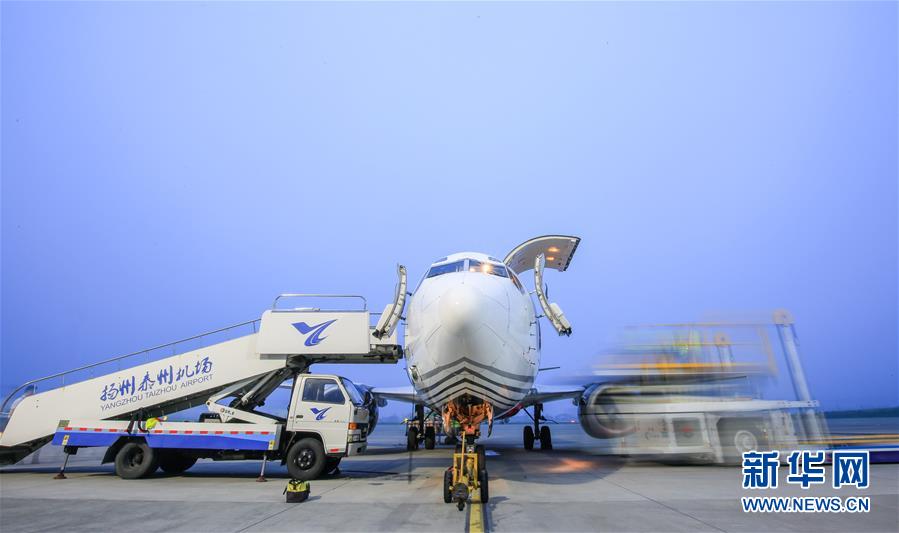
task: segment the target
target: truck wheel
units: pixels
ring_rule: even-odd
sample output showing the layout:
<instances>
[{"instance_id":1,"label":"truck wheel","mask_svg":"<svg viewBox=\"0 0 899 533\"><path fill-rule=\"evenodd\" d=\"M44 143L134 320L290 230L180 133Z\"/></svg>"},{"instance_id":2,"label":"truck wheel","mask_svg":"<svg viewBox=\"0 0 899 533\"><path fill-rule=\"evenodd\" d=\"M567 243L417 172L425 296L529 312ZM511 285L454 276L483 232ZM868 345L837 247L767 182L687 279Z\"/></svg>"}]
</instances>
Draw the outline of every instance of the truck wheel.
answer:
<instances>
[{"instance_id":1,"label":"truck wheel","mask_svg":"<svg viewBox=\"0 0 899 533\"><path fill-rule=\"evenodd\" d=\"M547 426L543 426L540 430L540 444L541 450L552 450L552 441L550 428Z\"/></svg>"},{"instance_id":2,"label":"truck wheel","mask_svg":"<svg viewBox=\"0 0 899 533\"><path fill-rule=\"evenodd\" d=\"M488 473L485 469L478 474L478 480L480 487L480 499L482 504L488 503L489 499Z\"/></svg>"},{"instance_id":3,"label":"truck wheel","mask_svg":"<svg viewBox=\"0 0 899 533\"><path fill-rule=\"evenodd\" d=\"M436 438L435 431L433 427L429 427L425 429L425 438L424 440L426 449L431 450L435 448Z\"/></svg>"},{"instance_id":4,"label":"truck wheel","mask_svg":"<svg viewBox=\"0 0 899 533\"><path fill-rule=\"evenodd\" d=\"M719 438L725 463L730 464L742 464L742 454L751 451L761 451L763 448L763 442L760 428L749 421L744 421L730 420L719 425Z\"/></svg>"},{"instance_id":5,"label":"truck wheel","mask_svg":"<svg viewBox=\"0 0 899 533\"><path fill-rule=\"evenodd\" d=\"M533 448L535 438L533 428L530 426L525 426L523 430L523 434L524 448L527 450L532 450Z\"/></svg>"},{"instance_id":6,"label":"truck wheel","mask_svg":"<svg viewBox=\"0 0 899 533\"><path fill-rule=\"evenodd\" d=\"M117 475L123 479L136 479L148 476L157 470L158 464L158 454L144 442L128 442L122 446L116 455L115 460L115 471Z\"/></svg>"},{"instance_id":7,"label":"truck wheel","mask_svg":"<svg viewBox=\"0 0 899 533\"><path fill-rule=\"evenodd\" d=\"M307 481L315 479L321 475L325 468L326 462L326 458L323 446L321 442L314 438L303 438L292 445L287 454L286 459L286 463L288 471L292 478Z\"/></svg>"},{"instance_id":8,"label":"truck wheel","mask_svg":"<svg viewBox=\"0 0 899 533\"><path fill-rule=\"evenodd\" d=\"M478 463L478 472L486 470L486 458L485 447L482 445L477 445L476 448Z\"/></svg>"},{"instance_id":9,"label":"truck wheel","mask_svg":"<svg viewBox=\"0 0 899 533\"><path fill-rule=\"evenodd\" d=\"M327 457L324 470L324 473L328 475L339 473L339 464L342 458L338 457Z\"/></svg>"},{"instance_id":10,"label":"truck wheel","mask_svg":"<svg viewBox=\"0 0 899 533\"><path fill-rule=\"evenodd\" d=\"M444 503L452 503L452 488L453 474L452 469L447 469L444 474L444 480L443 484L444 492Z\"/></svg>"},{"instance_id":11,"label":"truck wheel","mask_svg":"<svg viewBox=\"0 0 899 533\"><path fill-rule=\"evenodd\" d=\"M171 450L159 450L158 457L159 468L168 474L177 475L186 471L190 468L197 462L197 458L187 455L182 452Z\"/></svg>"},{"instance_id":12,"label":"truck wheel","mask_svg":"<svg viewBox=\"0 0 899 533\"><path fill-rule=\"evenodd\" d=\"M412 451L418 449L418 433L417 428L413 427L409 427L407 434L407 451Z\"/></svg>"}]
</instances>

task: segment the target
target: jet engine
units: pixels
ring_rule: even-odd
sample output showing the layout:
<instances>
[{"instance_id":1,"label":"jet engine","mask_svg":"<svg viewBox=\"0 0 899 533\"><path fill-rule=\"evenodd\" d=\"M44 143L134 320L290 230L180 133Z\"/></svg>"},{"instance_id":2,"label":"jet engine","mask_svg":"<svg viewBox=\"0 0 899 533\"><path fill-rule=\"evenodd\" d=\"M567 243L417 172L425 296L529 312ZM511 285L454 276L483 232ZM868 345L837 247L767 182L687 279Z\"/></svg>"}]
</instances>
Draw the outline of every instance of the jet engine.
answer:
<instances>
[{"instance_id":1,"label":"jet engine","mask_svg":"<svg viewBox=\"0 0 899 533\"><path fill-rule=\"evenodd\" d=\"M628 417L621 414L617 409L616 398L611 392L611 386L604 384L596 384L588 388L578 402L578 416L580 424L586 433L595 438L603 439L621 437L633 432L635 428L632 420Z\"/></svg>"},{"instance_id":2,"label":"jet engine","mask_svg":"<svg viewBox=\"0 0 899 533\"><path fill-rule=\"evenodd\" d=\"M358 388L363 389L364 404L363 405L369 412L369 418L367 434L373 433L379 418L379 407L386 405L386 401L382 399L378 399L366 388L360 387Z\"/></svg>"}]
</instances>

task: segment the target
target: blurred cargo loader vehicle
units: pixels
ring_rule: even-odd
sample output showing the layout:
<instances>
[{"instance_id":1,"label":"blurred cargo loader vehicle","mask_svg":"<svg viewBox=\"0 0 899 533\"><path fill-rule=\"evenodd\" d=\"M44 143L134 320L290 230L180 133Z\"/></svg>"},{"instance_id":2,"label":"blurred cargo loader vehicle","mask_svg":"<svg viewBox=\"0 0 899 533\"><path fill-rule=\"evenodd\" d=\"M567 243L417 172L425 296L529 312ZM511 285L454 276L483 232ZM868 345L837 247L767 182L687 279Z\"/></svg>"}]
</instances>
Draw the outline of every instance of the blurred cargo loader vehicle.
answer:
<instances>
[{"instance_id":1,"label":"blurred cargo loader vehicle","mask_svg":"<svg viewBox=\"0 0 899 533\"><path fill-rule=\"evenodd\" d=\"M739 463L744 452L755 450L795 450L810 442L822 442L825 433L823 417L817 412L818 402L811 399L799 357L792 317L785 311L777 311L772 324L738 323L709 323L665 324L632 328L629 334L641 340L628 342L622 353L614 355L594 373L604 381L589 388L579 402L579 419L586 432L595 437L609 439L608 452L621 455L677 457L724 463ZM777 360L779 355L786 361L796 400L765 400L762 391L770 388L778 372ZM773 326L782 344L779 354L774 350L768 334ZM750 353L755 351L755 362L736 361L735 351ZM784 392L775 390L771 395Z\"/></svg>"}]
</instances>

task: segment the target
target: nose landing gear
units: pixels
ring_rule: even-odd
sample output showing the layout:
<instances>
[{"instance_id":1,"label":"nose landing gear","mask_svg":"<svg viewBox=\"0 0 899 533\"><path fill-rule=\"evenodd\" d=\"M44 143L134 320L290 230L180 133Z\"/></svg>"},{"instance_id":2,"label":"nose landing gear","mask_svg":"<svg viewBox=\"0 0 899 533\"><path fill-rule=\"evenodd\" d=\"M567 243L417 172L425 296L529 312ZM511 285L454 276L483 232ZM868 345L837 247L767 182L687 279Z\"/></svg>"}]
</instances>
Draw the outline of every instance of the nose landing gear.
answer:
<instances>
[{"instance_id":1,"label":"nose landing gear","mask_svg":"<svg viewBox=\"0 0 899 533\"><path fill-rule=\"evenodd\" d=\"M552 438L549 426L541 426L539 422L547 420L542 415L542 404L534 404L534 415L531 417L533 421L533 426L525 426L523 429L523 443L526 450L533 450L535 440L540 440L540 450L552 450Z\"/></svg>"}]
</instances>

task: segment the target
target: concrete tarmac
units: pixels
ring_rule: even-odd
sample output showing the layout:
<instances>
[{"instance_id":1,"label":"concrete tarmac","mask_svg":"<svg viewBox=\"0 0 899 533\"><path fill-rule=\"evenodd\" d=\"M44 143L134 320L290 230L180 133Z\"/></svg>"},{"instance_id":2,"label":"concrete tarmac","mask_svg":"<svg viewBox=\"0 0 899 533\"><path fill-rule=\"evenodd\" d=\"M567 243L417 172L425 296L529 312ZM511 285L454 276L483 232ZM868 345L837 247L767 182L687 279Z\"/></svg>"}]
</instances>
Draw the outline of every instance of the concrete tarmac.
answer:
<instances>
[{"instance_id":1,"label":"concrete tarmac","mask_svg":"<svg viewBox=\"0 0 899 533\"><path fill-rule=\"evenodd\" d=\"M340 474L312 482L312 498L303 504L285 504L282 492L288 476L285 468L272 462L267 465L268 483L256 483L260 462L200 462L183 476L167 476L158 473L149 479L130 481L118 479L110 465L99 466L100 450L82 450L70 461L66 480L53 480L62 458L59 448L49 447L0 473L0 530L4 533L56 530L79 531L467 531L471 522L469 515L442 501L442 476L451 459L452 447L405 452L402 426L382 424L371 438L369 454L343 460ZM740 467L697 466L626 460L598 454L596 441L585 435L578 425L552 425L555 450L525 452L521 445L522 425L495 425L493 437L486 439L491 500L483 508L483 526L490 531L899 531L899 464L872 465L869 489L830 489L829 468L827 485L805 490L785 482L787 467L781 467L780 487L769 491L744 491ZM743 513L740 503L741 496L870 496L872 509L867 513Z\"/></svg>"}]
</instances>

